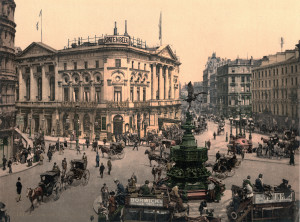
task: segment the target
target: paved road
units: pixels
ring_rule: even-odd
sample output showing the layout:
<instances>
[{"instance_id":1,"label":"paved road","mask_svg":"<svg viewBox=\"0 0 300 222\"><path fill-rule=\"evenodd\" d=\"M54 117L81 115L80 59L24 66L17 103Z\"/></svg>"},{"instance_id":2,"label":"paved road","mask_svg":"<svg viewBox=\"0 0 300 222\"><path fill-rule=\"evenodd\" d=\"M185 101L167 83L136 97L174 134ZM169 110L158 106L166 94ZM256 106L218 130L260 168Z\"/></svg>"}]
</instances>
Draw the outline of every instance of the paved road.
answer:
<instances>
[{"instance_id":1,"label":"paved road","mask_svg":"<svg viewBox=\"0 0 300 222\"><path fill-rule=\"evenodd\" d=\"M0 201L6 202L12 221L17 222L25 222L54 221L58 222L63 221L69 221L80 222L89 221L90 216L95 214L93 210L93 203L95 199L100 193L100 188L105 182L111 191L116 188L113 182L114 177L118 179L125 185L133 172L137 175L138 183L142 183L147 179L152 180L151 169L146 155L144 154L146 147L140 147L139 151L132 151L132 146L125 149L126 154L124 160L112 160L113 168L110 177L106 172L103 179L100 178L98 168L95 168L95 152L88 150L85 151L88 157L88 168L91 174L90 180L87 186L75 185L62 192L60 199L55 201L51 198L45 198L45 202L40 205L36 204L36 210L29 212L30 201L25 197L26 187L36 187L40 180L39 174L52 168L54 160L61 166L61 160L65 157L69 160L82 157L77 155L75 150L68 150L62 155L54 154L53 161L49 163L45 161L44 165L35 167L29 170L1 178L0 181ZM273 185L279 184L282 178L287 178L296 192L299 197L299 162L296 158L296 166L289 166L287 159L270 162L263 159L257 159L254 154L246 154L245 159L237 170L234 176L224 180L227 190L220 203L209 204L208 207L215 208L215 214L223 218L226 222L225 207L229 202L231 195L230 189L232 184L241 185L243 180L247 175L251 176L253 182L259 173L263 173L265 183ZM203 146L205 140L211 139L212 145L209 154L209 161L214 162L215 158L215 154L217 150L225 153L227 151L225 139L225 135L218 136L216 140L212 140L212 136L217 126L212 123L208 123L209 130L201 135L196 136L197 141L199 146ZM23 186L22 201L18 203L15 202L16 192L15 184L19 175L22 179ZM198 213L199 201L194 201L190 203L191 207L191 214L197 217ZM253 138L254 142L258 142L262 136L254 133ZM106 157L100 160L106 165L107 159ZM227 125L225 130L229 133L229 128Z\"/></svg>"}]
</instances>

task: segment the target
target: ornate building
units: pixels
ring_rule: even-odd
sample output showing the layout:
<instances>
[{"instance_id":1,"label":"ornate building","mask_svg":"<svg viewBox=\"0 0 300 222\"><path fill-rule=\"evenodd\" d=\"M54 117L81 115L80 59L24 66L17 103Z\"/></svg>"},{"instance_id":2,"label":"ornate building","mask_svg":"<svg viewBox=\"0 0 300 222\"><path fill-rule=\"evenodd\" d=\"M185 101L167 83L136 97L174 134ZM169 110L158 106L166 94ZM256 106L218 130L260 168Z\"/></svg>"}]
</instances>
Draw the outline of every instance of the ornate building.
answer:
<instances>
[{"instance_id":1,"label":"ornate building","mask_svg":"<svg viewBox=\"0 0 300 222\"><path fill-rule=\"evenodd\" d=\"M274 55L266 56L263 59L261 65L253 70L252 75L252 106L254 117L257 121L269 127L275 126L275 125L295 128L299 127L299 116L300 108L299 110L300 88L300 62L299 53L300 41L297 45L298 49L291 50L287 50L284 52L279 52Z\"/></svg>"},{"instance_id":2,"label":"ornate building","mask_svg":"<svg viewBox=\"0 0 300 222\"><path fill-rule=\"evenodd\" d=\"M15 29L16 25L14 21L14 16L16 5L13 0L0 0L0 158L2 159L4 154L8 158L12 155L13 149L13 134L15 123L15 94L16 76L14 63L15 53L14 45L15 37Z\"/></svg>"},{"instance_id":3,"label":"ornate building","mask_svg":"<svg viewBox=\"0 0 300 222\"><path fill-rule=\"evenodd\" d=\"M118 35L115 27L114 35L83 40L79 39L73 42L70 47L60 50L56 50L42 43L35 42L28 46L22 53L17 56L17 66L19 82L19 99L17 103L18 115L24 118L24 124L21 128L29 133L41 131L48 135L61 135L66 136L73 134L75 130L79 130L80 137L98 138L103 139L112 135L127 132L138 133L142 138L148 129L157 131L164 121L172 122L180 117L179 85L179 70L180 62L169 45L152 48L148 48L145 43L138 39L131 38L125 30L124 36Z\"/></svg>"},{"instance_id":4,"label":"ornate building","mask_svg":"<svg viewBox=\"0 0 300 222\"><path fill-rule=\"evenodd\" d=\"M250 60L246 59L237 59L217 68L217 106L220 114L226 116L231 116L236 117L239 113L238 108L242 109L245 114L251 115L251 108L252 110L251 101L251 76L252 68L259 65L260 61L258 60L254 60L251 58Z\"/></svg>"}]
</instances>

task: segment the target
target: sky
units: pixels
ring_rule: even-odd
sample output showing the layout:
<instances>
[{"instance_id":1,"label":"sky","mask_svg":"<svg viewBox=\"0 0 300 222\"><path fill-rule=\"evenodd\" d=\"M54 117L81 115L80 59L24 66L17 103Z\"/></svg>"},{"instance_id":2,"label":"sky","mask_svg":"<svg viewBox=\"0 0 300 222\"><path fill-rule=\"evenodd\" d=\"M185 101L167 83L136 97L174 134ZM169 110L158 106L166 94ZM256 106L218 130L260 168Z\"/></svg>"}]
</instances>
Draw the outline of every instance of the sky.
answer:
<instances>
[{"instance_id":1,"label":"sky","mask_svg":"<svg viewBox=\"0 0 300 222\"><path fill-rule=\"evenodd\" d=\"M33 42L41 42L41 32L35 28L38 21L41 28L39 13L42 8L43 38L44 43L56 49L62 49L67 46L68 40L80 37L84 38L98 36L105 34L113 34L114 23L116 20L119 34L124 33L124 24L126 19L129 35L142 39L150 46L159 46L159 22L160 12L162 12L162 38L163 44L169 44L176 53L182 64L180 68L180 79L182 83L190 81L201 81L207 59L214 51L218 57L230 59L253 57L258 60L265 55L274 54L280 51L280 37L284 38L283 50L295 48L295 44L300 40L300 0L163 0L15 0L17 6L15 16L15 21L17 25L15 45L24 49Z\"/></svg>"}]
</instances>

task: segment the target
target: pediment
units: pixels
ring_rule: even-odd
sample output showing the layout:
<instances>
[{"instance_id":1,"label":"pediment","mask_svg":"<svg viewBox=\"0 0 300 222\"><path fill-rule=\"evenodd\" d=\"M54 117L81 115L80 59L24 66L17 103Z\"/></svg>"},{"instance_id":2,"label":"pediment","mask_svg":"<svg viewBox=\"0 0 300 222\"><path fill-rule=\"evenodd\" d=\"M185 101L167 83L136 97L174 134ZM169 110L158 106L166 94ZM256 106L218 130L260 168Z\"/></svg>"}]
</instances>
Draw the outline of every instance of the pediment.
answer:
<instances>
[{"instance_id":1,"label":"pediment","mask_svg":"<svg viewBox=\"0 0 300 222\"><path fill-rule=\"evenodd\" d=\"M176 60L177 60L177 57L176 56L171 49L169 45L165 46L167 47L162 48L160 52L159 51L158 55L169 59Z\"/></svg>"},{"instance_id":2,"label":"pediment","mask_svg":"<svg viewBox=\"0 0 300 222\"><path fill-rule=\"evenodd\" d=\"M56 50L42 43L36 43L34 42L25 49L18 57L33 57L49 55L54 55L52 54L56 53Z\"/></svg>"}]
</instances>

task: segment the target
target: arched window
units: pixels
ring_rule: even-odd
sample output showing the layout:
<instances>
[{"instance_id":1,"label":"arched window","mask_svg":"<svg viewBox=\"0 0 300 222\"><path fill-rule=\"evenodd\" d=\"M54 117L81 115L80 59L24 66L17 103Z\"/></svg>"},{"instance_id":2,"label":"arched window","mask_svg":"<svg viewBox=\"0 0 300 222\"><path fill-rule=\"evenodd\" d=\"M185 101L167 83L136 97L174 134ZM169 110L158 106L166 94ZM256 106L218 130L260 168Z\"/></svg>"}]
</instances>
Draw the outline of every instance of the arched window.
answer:
<instances>
[{"instance_id":1,"label":"arched window","mask_svg":"<svg viewBox=\"0 0 300 222\"><path fill-rule=\"evenodd\" d=\"M38 78L38 100L41 101L42 99L42 79L40 78Z\"/></svg>"},{"instance_id":2,"label":"arched window","mask_svg":"<svg viewBox=\"0 0 300 222\"><path fill-rule=\"evenodd\" d=\"M50 79L50 101L54 101L55 99L55 79L56 78L52 77Z\"/></svg>"},{"instance_id":3,"label":"arched window","mask_svg":"<svg viewBox=\"0 0 300 222\"><path fill-rule=\"evenodd\" d=\"M90 131L90 116L87 114L85 114L83 119L83 123L84 131L85 133L89 133Z\"/></svg>"},{"instance_id":4,"label":"arched window","mask_svg":"<svg viewBox=\"0 0 300 222\"><path fill-rule=\"evenodd\" d=\"M29 77L26 81L26 100L30 100L30 79Z\"/></svg>"}]
</instances>

